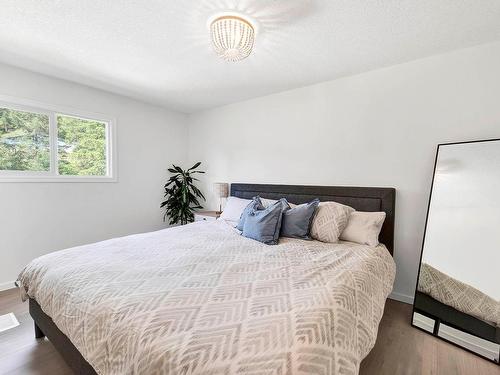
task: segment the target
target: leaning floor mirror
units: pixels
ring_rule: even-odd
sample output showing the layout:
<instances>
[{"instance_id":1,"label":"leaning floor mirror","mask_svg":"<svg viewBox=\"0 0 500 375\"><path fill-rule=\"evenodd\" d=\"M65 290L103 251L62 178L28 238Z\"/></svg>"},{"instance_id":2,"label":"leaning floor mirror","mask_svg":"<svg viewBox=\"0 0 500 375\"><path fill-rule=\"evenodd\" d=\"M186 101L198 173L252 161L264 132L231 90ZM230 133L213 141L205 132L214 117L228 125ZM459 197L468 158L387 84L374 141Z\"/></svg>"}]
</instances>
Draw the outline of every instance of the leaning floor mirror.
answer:
<instances>
[{"instance_id":1,"label":"leaning floor mirror","mask_svg":"<svg viewBox=\"0 0 500 375\"><path fill-rule=\"evenodd\" d=\"M411 325L499 364L500 342L500 139L492 140L442 144L438 146L428 210Z\"/></svg>"}]
</instances>

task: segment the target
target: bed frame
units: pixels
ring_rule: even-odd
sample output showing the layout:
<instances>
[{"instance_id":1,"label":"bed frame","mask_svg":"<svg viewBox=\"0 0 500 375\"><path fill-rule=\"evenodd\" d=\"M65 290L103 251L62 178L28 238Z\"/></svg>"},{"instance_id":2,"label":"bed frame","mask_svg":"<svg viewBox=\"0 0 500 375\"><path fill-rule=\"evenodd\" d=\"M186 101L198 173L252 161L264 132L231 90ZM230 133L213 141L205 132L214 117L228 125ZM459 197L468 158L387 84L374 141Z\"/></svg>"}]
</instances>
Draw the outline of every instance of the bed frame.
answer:
<instances>
[{"instance_id":1,"label":"bed frame","mask_svg":"<svg viewBox=\"0 0 500 375\"><path fill-rule=\"evenodd\" d=\"M414 302L414 311L435 320L433 331L433 335L438 336L439 330L439 326L443 323L451 327L494 343L500 344L500 328L492 325L484 321L462 312L435 299L428 295L417 290ZM481 355L480 354L472 352L477 355Z\"/></svg>"},{"instance_id":2,"label":"bed frame","mask_svg":"<svg viewBox=\"0 0 500 375\"><path fill-rule=\"evenodd\" d=\"M236 183L231 185L231 196L243 198L251 198L259 194L262 198L277 199L284 197L291 203L300 204L318 198L322 201L334 201L351 206L359 211L386 211L386 218L379 237L381 241L386 247L393 256L394 248L395 192L395 188L360 187L316 186L252 184ZM52 343L75 373L83 375L96 375L97 373L70 341L65 334L61 332L49 316L45 314L37 302L33 299L29 299L29 311L34 321L35 327L35 337L38 339L46 336Z\"/></svg>"}]
</instances>

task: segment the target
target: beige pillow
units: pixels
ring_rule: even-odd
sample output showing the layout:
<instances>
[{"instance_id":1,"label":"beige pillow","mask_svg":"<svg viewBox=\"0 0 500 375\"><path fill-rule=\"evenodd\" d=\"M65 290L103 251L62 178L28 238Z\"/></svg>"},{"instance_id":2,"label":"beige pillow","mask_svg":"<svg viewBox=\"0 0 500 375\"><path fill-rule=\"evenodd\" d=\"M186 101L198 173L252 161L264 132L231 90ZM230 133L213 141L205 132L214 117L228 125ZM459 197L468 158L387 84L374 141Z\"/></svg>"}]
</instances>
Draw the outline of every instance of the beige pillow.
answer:
<instances>
[{"instance_id":1,"label":"beige pillow","mask_svg":"<svg viewBox=\"0 0 500 375\"><path fill-rule=\"evenodd\" d=\"M347 225L340 236L340 240L348 241L371 246L377 246L379 243L379 235L386 216L386 212L365 212L355 211L350 214Z\"/></svg>"},{"instance_id":2,"label":"beige pillow","mask_svg":"<svg viewBox=\"0 0 500 375\"><path fill-rule=\"evenodd\" d=\"M321 202L318 207L314 216L311 228L311 238L324 242L333 243L338 242L340 236L347 224L349 216L354 209L348 206L333 202Z\"/></svg>"}]
</instances>

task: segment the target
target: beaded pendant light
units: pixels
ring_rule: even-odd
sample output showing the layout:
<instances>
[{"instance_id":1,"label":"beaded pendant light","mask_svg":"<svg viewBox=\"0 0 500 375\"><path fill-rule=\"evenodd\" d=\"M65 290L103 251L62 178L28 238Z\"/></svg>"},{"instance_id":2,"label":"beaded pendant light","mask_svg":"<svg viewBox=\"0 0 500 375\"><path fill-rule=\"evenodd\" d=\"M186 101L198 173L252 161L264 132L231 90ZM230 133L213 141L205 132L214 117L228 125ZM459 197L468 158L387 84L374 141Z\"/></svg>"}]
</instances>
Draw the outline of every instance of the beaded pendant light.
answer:
<instances>
[{"instance_id":1,"label":"beaded pendant light","mask_svg":"<svg viewBox=\"0 0 500 375\"><path fill-rule=\"evenodd\" d=\"M254 44L255 32L253 25L241 16L231 15L225 15L214 19L210 25L210 30L213 47L218 56L227 61L239 61L249 56L252 50Z\"/></svg>"}]
</instances>

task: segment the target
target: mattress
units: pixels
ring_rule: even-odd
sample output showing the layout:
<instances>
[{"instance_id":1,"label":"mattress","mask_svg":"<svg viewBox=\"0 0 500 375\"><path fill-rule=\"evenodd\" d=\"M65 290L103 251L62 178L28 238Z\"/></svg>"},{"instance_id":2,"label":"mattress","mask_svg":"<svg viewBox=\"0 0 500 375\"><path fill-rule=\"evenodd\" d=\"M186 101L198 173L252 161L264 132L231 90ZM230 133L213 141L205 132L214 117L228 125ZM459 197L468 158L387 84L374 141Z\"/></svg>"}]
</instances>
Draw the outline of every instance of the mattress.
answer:
<instances>
[{"instance_id":1,"label":"mattress","mask_svg":"<svg viewBox=\"0 0 500 375\"><path fill-rule=\"evenodd\" d=\"M420 274L418 286L418 291L426 294L438 301L454 308L459 311L477 318L484 321L489 324L500 327L500 302L487 295L479 290L440 271L426 263L421 263Z\"/></svg>"},{"instance_id":2,"label":"mattress","mask_svg":"<svg viewBox=\"0 0 500 375\"><path fill-rule=\"evenodd\" d=\"M346 242L327 244L316 241L281 239L277 246L268 246L242 236L222 221L195 223L154 232L129 236L55 252L35 259L20 273L19 280L23 293L36 301L99 374L357 374L361 361L374 345L386 298L392 289L395 273L394 261L384 246L372 247Z\"/></svg>"}]
</instances>

